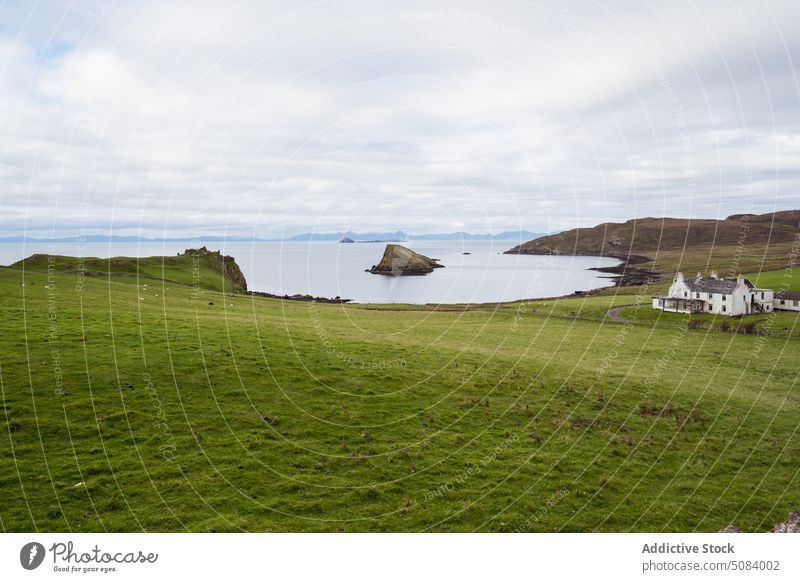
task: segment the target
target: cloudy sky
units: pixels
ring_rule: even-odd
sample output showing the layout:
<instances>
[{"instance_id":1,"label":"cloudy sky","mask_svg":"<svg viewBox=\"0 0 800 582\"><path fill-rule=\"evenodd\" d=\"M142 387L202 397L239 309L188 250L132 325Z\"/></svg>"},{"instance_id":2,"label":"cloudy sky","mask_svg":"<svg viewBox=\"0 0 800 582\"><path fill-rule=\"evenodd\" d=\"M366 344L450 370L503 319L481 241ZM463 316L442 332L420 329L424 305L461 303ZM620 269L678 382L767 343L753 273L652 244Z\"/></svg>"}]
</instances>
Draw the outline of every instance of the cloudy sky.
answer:
<instances>
[{"instance_id":1,"label":"cloudy sky","mask_svg":"<svg viewBox=\"0 0 800 582\"><path fill-rule=\"evenodd\" d=\"M102 234L274 236L309 231L405 229L410 232L530 230L544 232L644 216L714 217L800 207L800 6L796 1L636 2L490 2L274 1L0 1L0 236Z\"/></svg>"}]
</instances>

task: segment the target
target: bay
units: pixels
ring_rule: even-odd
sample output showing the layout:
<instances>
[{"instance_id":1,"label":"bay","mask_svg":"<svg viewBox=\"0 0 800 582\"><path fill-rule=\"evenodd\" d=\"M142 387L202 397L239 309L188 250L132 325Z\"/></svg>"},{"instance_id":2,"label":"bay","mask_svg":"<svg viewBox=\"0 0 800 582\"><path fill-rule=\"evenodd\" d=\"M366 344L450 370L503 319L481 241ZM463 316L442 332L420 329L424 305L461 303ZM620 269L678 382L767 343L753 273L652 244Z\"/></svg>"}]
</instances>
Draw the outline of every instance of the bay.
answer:
<instances>
[{"instance_id":1,"label":"bay","mask_svg":"<svg viewBox=\"0 0 800 582\"><path fill-rule=\"evenodd\" d=\"M288 242L206 242L208 248L234 257L244 273L250 290L283 295L306 294L323 297L343 297L361 303L388 303L433 304L499 302L533 298L553 297L613 285L613 279L588 269L619 264L617 260L605 257L509 255L502 254L514 244L508 241L426 241L421 240L402 244L420 253L438 259L445 267L425 276L390 277L366 273L366 269L380 261L386 243ZM203 246L202 242L169 242L56 243L0 243L0 264L8 265L34 253L92 257L132 256L136 257L174 255L189 247Z\"/></svg>"}]
</instances>

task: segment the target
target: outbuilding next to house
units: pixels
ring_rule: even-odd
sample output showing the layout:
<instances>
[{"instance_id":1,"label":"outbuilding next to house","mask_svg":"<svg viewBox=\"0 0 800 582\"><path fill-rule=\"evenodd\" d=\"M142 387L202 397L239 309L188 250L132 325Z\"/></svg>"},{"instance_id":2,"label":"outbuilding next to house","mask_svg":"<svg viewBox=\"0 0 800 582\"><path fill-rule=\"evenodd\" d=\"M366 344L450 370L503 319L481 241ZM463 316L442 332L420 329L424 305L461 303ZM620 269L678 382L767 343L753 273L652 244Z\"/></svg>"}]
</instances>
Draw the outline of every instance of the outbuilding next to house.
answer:
<instances>
[{"instance_id":1,"label":"outbuilding next to house","mask_svg":"<svg viewBox=\"0 0 800 582\"><path fill-rule=\"evenodd\" d=\"M800 291L780 290L775 295L774 308L782 310L800 311Z\"/></svg>"}]
</instances>

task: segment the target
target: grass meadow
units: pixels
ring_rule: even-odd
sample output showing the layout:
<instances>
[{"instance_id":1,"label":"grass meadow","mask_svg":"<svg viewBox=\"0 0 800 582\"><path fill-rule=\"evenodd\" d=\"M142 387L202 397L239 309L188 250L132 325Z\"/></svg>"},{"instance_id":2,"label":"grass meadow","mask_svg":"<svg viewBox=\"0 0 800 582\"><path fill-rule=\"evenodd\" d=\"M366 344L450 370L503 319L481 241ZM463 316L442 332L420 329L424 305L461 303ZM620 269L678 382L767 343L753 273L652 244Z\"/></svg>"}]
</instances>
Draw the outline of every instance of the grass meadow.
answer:
<instances>
[{"instance_id":1,"label":"grass meadow","mask_svg":"<svg viewBox=\"0 0 800 582\"><path fill-rule=\"evenodd\" d=\"M655 288L614 289L597 296L476 306L363 306L284 301L244 295L211 270L177 260L163 270L154 258L120 276L103 276L109 265L95 264L95 276L80 277L74 259L46 258L0 271L0 529L10 531L714 531L733 524L746 531L763 531L800 506L800 399L796 315L780 317L786 336L724 333L715 328L689 329L689 318L648 309ZM611 322L605 313L618 306L627 322Z\"/></svg>"}]
</instances>

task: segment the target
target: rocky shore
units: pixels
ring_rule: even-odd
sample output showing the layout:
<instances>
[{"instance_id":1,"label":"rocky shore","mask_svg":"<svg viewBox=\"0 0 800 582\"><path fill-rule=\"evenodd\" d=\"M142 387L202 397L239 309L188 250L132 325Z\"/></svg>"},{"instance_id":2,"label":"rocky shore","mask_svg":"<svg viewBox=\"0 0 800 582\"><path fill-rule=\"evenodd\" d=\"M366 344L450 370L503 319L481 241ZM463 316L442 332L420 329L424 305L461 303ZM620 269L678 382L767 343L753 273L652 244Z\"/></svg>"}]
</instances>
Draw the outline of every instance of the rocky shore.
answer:
<instances>
[{"instance_id":1,"label":"rocky shore","mask_svg":"<svg viewBox=\"0 0 800 582\"><path fill-rule=\"evenodd\" d=\"M768 533L800 533L800 513L793 511L788 514L786 521L776 523ZM733 525L729 525L719 531L719 533L742 533L742 530Z\"/></svg>"},{"instance_id":2,"label":"rocky shore","mask_svg":"<svg viewBox=\"0 0 800 582\"><path fill-rule=\"evenodd\" d=\"M602 256L618 259L623 262L619 265L607 267L595 267L590 269L599 272L614 275L615 287L621 287L640 286L657 281L663 277L664 273L648 269L634 267L634 265L650 261L650 257L639 255L611 254L607 253Z\"/></svg>"},{"instance_id":3,"label":"rocky shore","mask_svg":"<svg viewBox=\"0 0 800 582\"><path fill-rule=\"evenodd\" d=\"M349 303L352 299L344 299L338 296L334 298L316 297L308 294L280 295L263 292L252 291L248 291L248 294L253 296L293 301L312 302L334 304L342 304Z\"/></svg>"}]
</instances>

